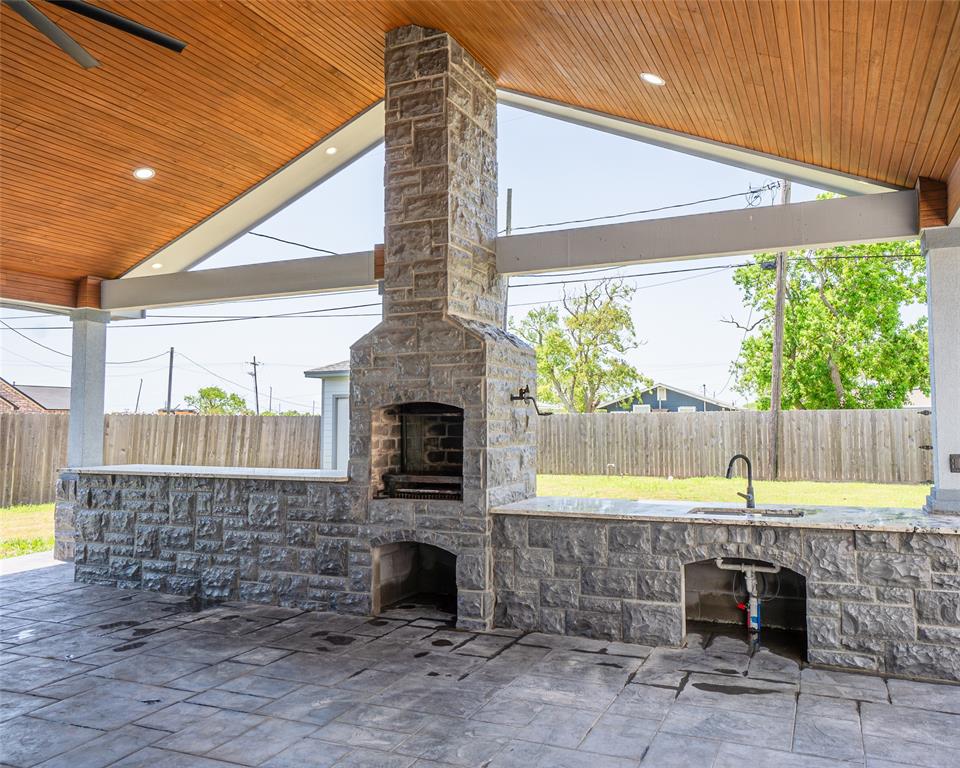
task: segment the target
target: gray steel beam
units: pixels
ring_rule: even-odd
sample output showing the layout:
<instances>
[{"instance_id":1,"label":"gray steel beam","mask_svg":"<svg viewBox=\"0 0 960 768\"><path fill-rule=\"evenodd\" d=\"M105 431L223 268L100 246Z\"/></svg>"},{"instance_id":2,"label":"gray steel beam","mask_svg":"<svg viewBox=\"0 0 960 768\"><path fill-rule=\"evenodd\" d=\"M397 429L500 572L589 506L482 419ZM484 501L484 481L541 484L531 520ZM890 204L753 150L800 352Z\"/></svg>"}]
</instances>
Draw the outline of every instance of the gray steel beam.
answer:
<instances>
[{"instance_id":1,"label":"gray steel beam","mask_svg":"<svg viewBox=\"0 0 960 768\"><path fill-rule=\"evenodd\" d=\"M502 274L517 274L746 254L803 248L819 248L847 244L914 238L919 235L917 193L913 190L861 196L701 214L499 237L497 241L497 267Z\"/></svg>"},{"instance_id":2,"label":"gray steel beam","mask_svg":"<svg viewBox=\"0 0 960 768\"><path fill-rule=\"evenodd\" d=\"M223 302L257 298L302 295L361 288L375 288L373 251L319 257L169 274L106 280L101 285L101 307L113 311Z\"/></svg>"}]
</instances>

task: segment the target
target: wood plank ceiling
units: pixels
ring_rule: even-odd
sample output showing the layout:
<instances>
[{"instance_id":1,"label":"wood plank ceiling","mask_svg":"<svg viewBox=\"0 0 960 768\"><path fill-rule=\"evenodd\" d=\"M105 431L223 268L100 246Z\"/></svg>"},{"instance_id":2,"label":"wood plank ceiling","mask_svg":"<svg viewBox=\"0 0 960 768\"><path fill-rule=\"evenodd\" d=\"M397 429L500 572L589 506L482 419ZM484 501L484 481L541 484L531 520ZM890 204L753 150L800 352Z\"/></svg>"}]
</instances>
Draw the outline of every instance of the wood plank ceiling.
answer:
<instances>
[{"instance_id":1,"label":"wood plank ceiling","mask_svg":"<svg viewBox=\"0 0 960 768\"><path fill-rule=\"evenodd\" d=\"M0 139L2 146L0 265L10 280L76 280L87 275L115 278L383 96L381 60L384 30L412 22L450 31L490 69L503 87L897 185L912 186L920 175L945 180L960 156L960 1L675 0L670 2L536 1L312 2L157 0L97 1L103 6L188 41L188 48L179 56L41 2L39 7L102 61L100 69L82 70L4 5L0 22ZM150 183L135 182L130 170L143 164L159 170ZM652 87L639 80L640 71L655 71L667 80L666 88Z\"/></svg>"}]
</instances>

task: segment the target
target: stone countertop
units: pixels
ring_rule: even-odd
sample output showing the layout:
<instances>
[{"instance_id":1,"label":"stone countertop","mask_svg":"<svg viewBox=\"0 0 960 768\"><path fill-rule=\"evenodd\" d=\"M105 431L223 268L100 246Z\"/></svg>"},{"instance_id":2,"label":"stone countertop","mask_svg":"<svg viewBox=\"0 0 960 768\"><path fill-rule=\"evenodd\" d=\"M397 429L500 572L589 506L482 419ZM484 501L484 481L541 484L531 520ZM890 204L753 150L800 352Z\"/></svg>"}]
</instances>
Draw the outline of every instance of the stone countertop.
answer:
<instances>
[{"instance_id":1,"label":"stone countertop","mask_svg":"<svg viewBox=\"0 0 960 768\"><path fill-rule=\"evenodd\" d=\"M320 482L346 482L348 478L342 471L336 470L253 467L225 467L213 466L179 465L123 464L121 465L108 465L61 469L61 473L157 476L168 477L188 477L281 480Z\"/></svg>"},{"instance_id":2,"label":"stone countertop","mask_svg":"<svg viewBox=\"0 0 960 768\"><path fill-rule=\"evenodd\" d=\"M858 507L759 504L762 509L796 509L805 512L802 517L775 517L750 513L737 503L642 500L544 496L532 498L493 508L493 514L559 517L586 519L695 523L845 530L864 530L960 534L960 516L930 515L918 509ZM728 514L711 511L719 509L743 510L738 514Z\"/></svg>"}]
</instances>

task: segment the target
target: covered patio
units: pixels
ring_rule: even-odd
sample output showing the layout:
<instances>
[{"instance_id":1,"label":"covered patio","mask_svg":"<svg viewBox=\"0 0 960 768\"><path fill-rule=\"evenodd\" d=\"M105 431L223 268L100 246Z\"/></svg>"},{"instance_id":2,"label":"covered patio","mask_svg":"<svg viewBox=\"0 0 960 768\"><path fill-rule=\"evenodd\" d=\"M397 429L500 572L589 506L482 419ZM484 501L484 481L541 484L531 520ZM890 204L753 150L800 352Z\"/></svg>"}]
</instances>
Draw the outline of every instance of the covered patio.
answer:
<instances>
[{"instance_id":1,"label":"covered patio","mask_svg":"<svg viewBox=\"0 0 960 768\"><path fill-rule=\"evenodd\" d=\"M85 70L27 24L23 5L3 3L4 232L0 290L2 305L70 315L73 326L69 455L58 484L56 557L70 563L2 577L3 762L11 765L522 766L826 765L949 765L960 748L960 254L960 8L953 2L849 3L476 3L275 3L135 3L109 6L187 42L180 54L133 44L59 4L42 9L104 55L102 67ZM934 465L933 485L923 510L622 502L537 496L535 351L506 329L508 276L918 237L927 260ZM383 322L351 346L349 462L346 471L152 465L103 465L103 413L107 326L161 307L371 288L383 294ZM498 225L497 103L841 193L836 199L516 235ZM382 141L385 145L384 196L385 240L363 252L199 271L193 267ZM710 564L784 576L783 608L800 646L698 624L716 589L690 568ZM37 205L52 188L59 204Z\"/></svg>"},{"instance_id":2,"label":"covered patio","mask_svg":"<svg viewBox=\"0 0 960 768\"><path fill-rule=\"evenodd\" d=\"M217 766L420 768L447 766L610 768L759 765L810 768L846 765L942 767L954 764L959 747L960 687L811 668L776 645L752 650L742 637L710 630L689 634L685 648L678 649L506 630L476 633L454 630L442 616L415 606L368 618L237 603L199 610L189 599L74 583L71 567L60 565L4 577L1 581L5 638L0 760L12 766L136 766L213 768Z\"/></svg>"}]
</instances>

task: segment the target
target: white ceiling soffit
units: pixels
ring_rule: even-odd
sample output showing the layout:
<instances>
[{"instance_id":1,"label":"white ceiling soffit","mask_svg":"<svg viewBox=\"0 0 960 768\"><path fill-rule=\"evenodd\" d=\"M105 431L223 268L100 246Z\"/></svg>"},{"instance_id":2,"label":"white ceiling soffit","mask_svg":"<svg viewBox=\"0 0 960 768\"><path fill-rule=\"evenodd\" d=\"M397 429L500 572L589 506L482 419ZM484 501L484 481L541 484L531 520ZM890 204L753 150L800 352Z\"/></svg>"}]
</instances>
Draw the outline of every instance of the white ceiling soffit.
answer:
<instances>
[{"instance_id":1,"label":"white ceiling soffit","mask_svg":"<svg viewBox=\"0 0 960 768\"><path fill-rule=\"evenodd\" d=\"M752 171L845 195L853 195L886 192L900 188L874 181L703 138L537 97L502 89L497 91L499 103L590 128Z\"/></svg>"},{"instance_id":2,"label":"white ceiling soffit","mask_svg":"<svg viewBox=\"0 0 960 768\"><path fill-rule=\"evenodd\" d=\"M384 125L384 108L382 100L373 105L213 214L164 246L126 273L123 278L169 274L184 271L206 259L347 166L383 141ZM329 148L335 148L335 154L326 153Z\"/></svg>"}]
</instances>

